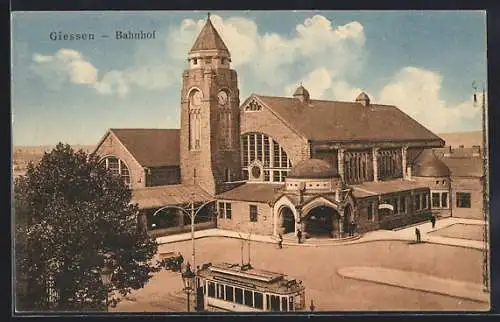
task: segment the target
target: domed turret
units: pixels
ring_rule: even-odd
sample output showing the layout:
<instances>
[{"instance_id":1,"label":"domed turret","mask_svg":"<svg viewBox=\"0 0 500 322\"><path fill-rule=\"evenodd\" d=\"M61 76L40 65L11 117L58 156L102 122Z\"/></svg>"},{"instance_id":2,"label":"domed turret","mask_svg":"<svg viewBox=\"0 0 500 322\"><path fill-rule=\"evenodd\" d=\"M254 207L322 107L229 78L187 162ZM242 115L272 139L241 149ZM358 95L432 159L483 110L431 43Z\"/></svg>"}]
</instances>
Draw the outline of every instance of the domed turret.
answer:
<instances>
[{"instance_id":1,"label":"domed turret","mask_svg":"<svg viewBox=\"0 0 500 322\"><path fill-rule=\"evenodd\" d=\"M309 101L310 97L310 95L308 91L301 84L295 91L293 95L294 98L298 98L302 103Z\"/></svg>"},{"instance_id":2,"label":"domed turret","mask_svg":"<svg viewBox=\"0 0 500 322\"><path fill-rule=\"evenodd\" d=\"M450 175L450 171L444 162L437 158L432 150L428 149L422 151L415 161L413 169L413 175L419 177L447 177Z\"/></svg>"},{"instance_id":3,"label":"domed turret","mask_svg":"<svg viewBox=\"0 0 500 322\"><path fill-rule=\"evenodd\" d=\"M369 106L370 104L370 99L368 95L364 92L362 92L357 96L356 101L356 102L362 104L364 106Z\"/></svg>"},{"instance_id":4,"label":"domed turret","mask_svg":"<svg viewBox=\"0 0 500 322\"><path fill-rule=\"evenodd\" d=\"M296 178L319 179L334 178L339 177L338 171L332 166L325 161L318 159L308 159L299 163L293 167L287 177L290 178Z\"/></svg>"}]
</instances>

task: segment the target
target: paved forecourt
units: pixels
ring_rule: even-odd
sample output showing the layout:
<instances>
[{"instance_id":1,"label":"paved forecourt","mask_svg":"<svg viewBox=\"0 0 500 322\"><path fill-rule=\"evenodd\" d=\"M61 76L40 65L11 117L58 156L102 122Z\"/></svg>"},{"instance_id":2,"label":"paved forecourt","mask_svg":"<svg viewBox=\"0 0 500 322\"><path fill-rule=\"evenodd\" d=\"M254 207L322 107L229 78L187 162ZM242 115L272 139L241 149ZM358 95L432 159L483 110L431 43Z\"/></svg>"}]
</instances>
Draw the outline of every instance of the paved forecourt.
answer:
<instances>
[{"instance_id":1,"label":"paved forecourt","mask_svg":"<svg viewBox=\"0 0 500 322\"><path fill-rule=\"evenodd\" d=\"M408 271L378 267L342 267L337 272L342 276L348 278L374 282L404 288L434 293L475 301L489 303L489 293L484 292L481 283L473 283L438 277L413 271Z\"/></svg>"}]
</instances>

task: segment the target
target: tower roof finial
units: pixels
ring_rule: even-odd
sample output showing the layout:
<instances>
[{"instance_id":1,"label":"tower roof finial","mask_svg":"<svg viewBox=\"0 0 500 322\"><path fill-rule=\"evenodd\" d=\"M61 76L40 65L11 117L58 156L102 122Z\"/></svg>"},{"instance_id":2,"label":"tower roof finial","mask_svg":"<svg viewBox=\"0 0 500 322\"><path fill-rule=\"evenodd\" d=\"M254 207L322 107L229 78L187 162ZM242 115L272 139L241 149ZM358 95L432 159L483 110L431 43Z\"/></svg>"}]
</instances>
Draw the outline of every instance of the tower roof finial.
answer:
<instances>
[{"instance_id":1,"label":"tower roof finial","mask_svg":"<svg viewBox=\"0 0 500 322\"><path fill-rule=\"evenodd\" d=\"M190 51L190 53L195 51L208 50L217 50L226 52L226 54L230 54L226 46L212 23L210 18L211 16L209 12L207 14L207 18L206 22L204 26L200 32L193 46Z\"/></svg>"}]
</instances>

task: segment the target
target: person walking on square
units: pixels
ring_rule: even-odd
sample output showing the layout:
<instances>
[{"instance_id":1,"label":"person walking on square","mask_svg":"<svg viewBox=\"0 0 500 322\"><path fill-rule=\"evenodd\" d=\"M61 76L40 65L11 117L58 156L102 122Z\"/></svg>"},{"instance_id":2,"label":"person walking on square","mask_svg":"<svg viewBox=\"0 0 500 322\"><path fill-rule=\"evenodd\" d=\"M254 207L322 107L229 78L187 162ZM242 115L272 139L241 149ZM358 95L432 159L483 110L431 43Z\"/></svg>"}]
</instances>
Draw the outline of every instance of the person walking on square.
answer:
<instances>
[{"instance_id":1,"label":"person walking on square","mask_svg":"<svg viewBox=\"0 0 500 322\"><path fill-rule=\"evenodd\" d=\"M431 215L431 219L430 219L432 227L433 230L435 228L436 218L434 215Z\"/></svg>"},{"instance_id":2,"label":"person walking on square","mask_svg":"<svg viewBox=\"0 0 500 322\"><path fill-rule=\"evenodd\" d=\"M279 249L282 249L283 238L281 234L279 234L278 237L278 245Z\"/></svg>"},{"instance_id":3,"label":"person walking on square","mask_svg":"<svg viewBox=\"0 0 500 322\"><path fill-rule=\"evenodd\" d=\"M417 243L420 243L421 241L421 234L419 229L417 228L415 229L416 239Z\"/></svg>"},{"instance_id":4,"label":"person walking on square","mask_svg":"<svg viewBox=\"0 0 500 322\"><path fill-rule=\"evenodd\" d=\"M302 233L300 229L297 231L298 244L299 243L300 245L301 241Z\"/></svg>"}]
</instances>

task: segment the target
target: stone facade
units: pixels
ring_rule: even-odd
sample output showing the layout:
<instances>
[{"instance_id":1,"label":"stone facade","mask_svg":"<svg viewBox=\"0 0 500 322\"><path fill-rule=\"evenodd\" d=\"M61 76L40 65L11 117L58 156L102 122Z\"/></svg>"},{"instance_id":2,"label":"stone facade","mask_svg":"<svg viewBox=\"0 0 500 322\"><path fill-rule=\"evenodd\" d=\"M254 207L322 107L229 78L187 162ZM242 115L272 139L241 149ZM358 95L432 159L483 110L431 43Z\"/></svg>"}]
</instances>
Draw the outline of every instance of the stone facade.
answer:
<instances>
[{"instance_id":1,"label":"stone facade","mask_svg":"<svg viewBox=\"0 0 500 322\"><path fill-rule=\"evenodd\" d=\"M267 235L273 235L273 209L267 203L257 202L252 202L233 200L218 199L219 203L231 203L231 219L224 218L225 216L217 218L217 228L238 231L247 234L251 232L256 234ZM253 222L250 219L250 206L257 206L257 221Z\"/></svg>"},{"instance_id":2,"label":"stone facade","mask_svg":"<svg viewBox=\"0 0 500 322\"><path fill-rule=\"evenodd\" d=\"M237 181L240 175L239 134L239 94L236 71L224 68L214 69L209 68L205 69L196 68L185 71L182 78L183 82L181 94L181 115L180 150L181 183L198 184L209 193L214 194L221 192L225 181L224 175L227 168L236 176L231 179ZM201 116L201 140L199 149L190 148L190 114L191 94L193 90L201 92L201 100L199 108ZM217 101L218 93L222 90L227 91L229 108L232 120L231 133L232 142L230 148L223 149L220 143L223 137L219 115L221 108Z\"/></svg>"},{"instance_id":3,"label":"stone facade","mask_svg":"<svg viewBox=\"0 0 500 322\"><path fill-rule=\"evenodd\" d=\"M255 132L264 134L270 137L277 142L283 147L292 163L292 166L306 159L310 158L310 148L307 140L298 133L285 124L273 113L255 98L251 96L242 106L240 114L241 119L240 130L241 135ZM246 107L253 100L257 100L257 103L263 106L261 110L257 111L245 111Z\"/></svg>"},{"instance_id":4,"label":"stone facade","mask_svg":"<svg viewBox=\"0 0 500 322\"><path fill-rule=\"evenodd\" d=\"M145 170L128 151L124 147L118 139L112 132L108 132L98 147L95 152L102 159L103 159L109 156L113 156L123 161L129 169L131 182L131 189L144 188L146 185L145 174Z\"/></svg>"},{"instance_id":5,"label":"stone facade","mask_svg":"<svg viewBox=\"0 0 500 322\"><path fill-rule=\"evenodd\" d=\"M146 186L148 187L164 185L171 185L180 183L180 166L164 166L166 167L161 167L147 168L146 173Z\"/></svg>"},{"instance_id":6,"label":"stone facade","mask_svg":"<svg viewBox=\"0 0 500 322\"><path fill-rule=\"evenodd\" d=\"M452 205L451 216L456 217L473 219L484 220L483 209L482 178L466 177L457 177L452 179L450 192L451 198L450 204ZM470 194L470 208L457 207L457 193L466 193Z\"/></svg>"},{"instance_id":7,"label":"stone facade","mask_svg":"<svg viewBox=\"0 0 500 322\"><path fill-rule=\"evenodd\" d=\"M424 183L429 186L430 194L430 203L433 214L440 217L446 217L451 216L451 207L452 207L450 191L451 187L451 181L449 177L418 177L414 176L413 180ZM433 205L433 195L439 195L439 202ZM445 201L441 200L445 198Z\"/></svg>"}]
</instances>

